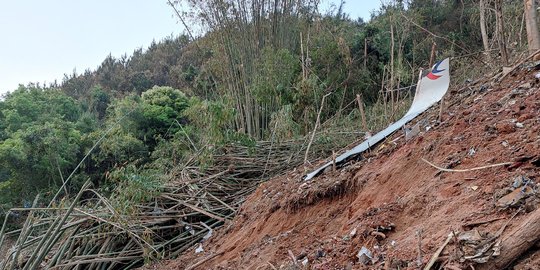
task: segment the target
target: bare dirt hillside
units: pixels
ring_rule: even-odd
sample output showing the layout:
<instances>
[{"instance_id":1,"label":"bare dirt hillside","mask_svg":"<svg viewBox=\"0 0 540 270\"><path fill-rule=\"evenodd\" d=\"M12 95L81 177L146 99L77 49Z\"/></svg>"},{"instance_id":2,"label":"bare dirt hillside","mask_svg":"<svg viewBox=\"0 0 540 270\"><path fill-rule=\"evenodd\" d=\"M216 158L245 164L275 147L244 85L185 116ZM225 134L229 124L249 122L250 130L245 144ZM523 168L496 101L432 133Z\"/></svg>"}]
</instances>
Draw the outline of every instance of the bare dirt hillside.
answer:
<instances>
[{"instance_id":1,"label":"bare dirt hillside","mask_svg":"<svg viewBox=\"0 0 540 270\"><path fill-rule=\"evenodd\" d=\"M526 225L533 224L539 201L536 193L540 179L540 92L534 68L519 68L499 83L492 79L449 92L442 115L442 122L438 123L439 109L438 105L417 118L413 124L420 122L422 132L407 141L400 130L357 161L335 171L329 171L309 182L303 181L304 167L262 184L245 202L235 218L201 246L204 251L196 253L194 247L176 261L163 262L150 268L171 269L416 269L426 266L434 253L448 240L448 244L436 259L432 269L501 269L508 266L517 269L540 269L540 254L534 244L539 235L529 235L526 240L521 233ZM513 256L514 262L496 262L510 253L509 244L513 240L521 243L526 251ZM363 246L369 251L371 256L357 256ZM434 166L459 171L442 171ZM494 164L498 166L473 169Z\"/></svg>"}]
</instances>

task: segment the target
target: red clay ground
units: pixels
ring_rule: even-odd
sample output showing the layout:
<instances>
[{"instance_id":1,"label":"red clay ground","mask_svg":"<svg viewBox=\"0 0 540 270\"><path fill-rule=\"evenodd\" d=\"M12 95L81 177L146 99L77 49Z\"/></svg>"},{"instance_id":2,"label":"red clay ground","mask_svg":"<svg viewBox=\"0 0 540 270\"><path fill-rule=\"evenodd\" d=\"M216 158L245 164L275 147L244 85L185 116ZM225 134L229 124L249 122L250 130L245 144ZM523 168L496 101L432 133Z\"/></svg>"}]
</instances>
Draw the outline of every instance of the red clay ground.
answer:
<instances>
[{"instance_id":1,"label":"red clay ground","mask_svg":"<svg viewBox=\"0 0 540 270\"><path fill-rule=\"evenodd\" d=\"M225 226L203 246L204 252L196 254L192 248L176 261L165 262L152 267L156 269L315 269L418 269L418 263L425 264L451 231L464 231L467 224L482 221L491 221L484 224L468 226L482 233L495 233L517 210L512 206L504 210L496 204L501 197L508 193L514 178L521 175L528 177L536 183L540 182L540 112L540 92L533 71L521 70L516 75L507 77L500 85L477 85L449 93L442 123L437 125L438 106L415 120L419 121L425 119L431 128L408 141L404 140L402 132L397 132L357 162L334 172L328 172L307 183L302 180L303 168L262 184L247 200L234 220ZM459 263L452 241L442 255L437 267L444 265L445 269L470 269L469 262ZM514 269L540 269L540 253L532 249L514 265ZM424 162L422 158L446 168L464 169L505 162L514 162L514 164L467 172L442 172ZM529 199L527 206L511 220L508 230L535 209L538 203ZM374 260L367 265L360 263L356 255L363 245L374 254Z\"/></svg>"}]
</instances>

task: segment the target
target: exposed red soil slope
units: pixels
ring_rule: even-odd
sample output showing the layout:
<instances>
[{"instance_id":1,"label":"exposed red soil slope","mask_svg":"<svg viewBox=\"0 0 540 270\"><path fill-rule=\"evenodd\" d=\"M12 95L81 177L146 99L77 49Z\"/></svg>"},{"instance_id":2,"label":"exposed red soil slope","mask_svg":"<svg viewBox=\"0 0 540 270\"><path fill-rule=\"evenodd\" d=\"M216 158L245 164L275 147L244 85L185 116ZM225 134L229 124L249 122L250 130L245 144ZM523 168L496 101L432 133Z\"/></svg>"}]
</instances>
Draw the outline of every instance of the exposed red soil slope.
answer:
<instances>
[{"instance_id":1,"label":"exposed red soil slope","mask_svg":"<svg viewBox=\"0 0 540 270\"><path fill-rule=\"evenodd\" d=\"M536 161L540 154L540 91L534 77L535 71L521 70L498 84L476 85L448 93L442 124L437 124L438 105L415 120L426 120L430 129L405 142L402 131L398 132L376 147L361 160L333 172L327 172L309 182L302 181L303 167L264 183L246 201L236 217L207 242L203 243L204 252L195 254L194 249L188 250L179 260L161 263L160 269L183 269L192 266L197 269L294 269L292 256L296 257L297 268L322 269L418 269L418 263L425 264L451 231L463 231L466 224L481 221L491 221L480 225L472 225L480 232L496 232L517 211L513 206L502 210L497 201L508 192L514 178L521 175L528 177L536 183L540 183L540 169ZM511 165L465 172L442 172L424 162L422 158L445 168L464 169L505 162L515 162ZM519 269L539 269L539 253L532 250L515 265ZM449 247L441 256L447 266L468 267L468 263L459 263ZM363 245L373 253L375 261L363 266L356 255ZM536 200L514 217L507 228L525 218L537 205Z\"/></svg>"}]
</instances>

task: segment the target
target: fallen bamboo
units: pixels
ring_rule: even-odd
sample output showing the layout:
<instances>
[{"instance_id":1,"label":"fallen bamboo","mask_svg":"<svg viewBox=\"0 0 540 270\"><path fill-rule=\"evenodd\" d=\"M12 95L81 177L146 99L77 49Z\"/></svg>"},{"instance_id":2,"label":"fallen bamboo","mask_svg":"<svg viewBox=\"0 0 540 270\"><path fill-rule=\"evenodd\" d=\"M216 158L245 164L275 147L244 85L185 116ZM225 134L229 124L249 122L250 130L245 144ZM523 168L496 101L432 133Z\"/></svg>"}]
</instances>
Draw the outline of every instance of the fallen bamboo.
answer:
<instances>
[{"instance_id":1,"label":"fallen bamboo","mask_svg":"<svg viewBox=\"0 0 540 270\"><path fill-rule=\"evenodd\" d=\"M444 243L441 245L433 255L428 263L424 268L424 270L430 270L431 268L435 263L439 257L441 253L448 244L452 238L453 238L454 234L452 231L448 236Z\"/></svg>"},{"instance_id":2,"label":"fallen bamboo","mask_svg":"<svg viewBox=\"0 0 540 270\"><path fill-rule=\"evenodd\" d=\"M209 256L188 267L187 266L186 270L190 270L194 269L199 266L212 259L216 257L221 255L223 253L221 252L222 253L217 253Z\"/></svg>"},{"instance_id":3,"label":"fallen bamboo","mask_svg":"<svg viewBox=\"0 0 540 270\"><path fill-rule=\"evenodd\" d=\"M537 50L531 54L523 60L514 65L510 70L502 75L503 76L496 81L500 81L499 82L506 78L508 75L512 73L517 69L523 64L528 61L532 59L537 55L540 53L540 50Z\"/></svg>"},{"instance_id":4,"label":"fallen bamboo","mask_svg":"<svg viewBox=\"0 0 540 270\"><path fill-rule=\"evenodd\" d=\"M443 168L432 163L423 158L420 159L429 165L441 171L448 172L467 172L485 169L496 167L510 165L514 163L512 162L506 162L495 164L488 165L477 167L465 169L449 169Z\"/></svg>"},{"instance_id":5,"label":"fallen bamboo","mask_svg":"<svg viewBox=\"0 0 540 270\"><path fill-rule=\"evenodd\" d=\"M36 266L45 266L49 269L115 269L141 266L144 261L175 257L203 239L209 230L214 230L233 217L247 196L256 189L260 183L302 164L309 137L297 140L283 141L257 142L255 147L231 145L213 153L213 164L205 170L200 169L200 164L196 155L186 158L187 162L171 171L168 182L159 187L160 192L148 201L132 204L129 213L122 212L114 193L109 197L104 196L97 190L86 188L86 192L92 193L94 198L81 203L75 198L51 207L13 208L9 213L28 212L27 226L16 230L0 229L0 242L7 237L19 237L10 255L0 259L0 269L25 267L29 269ZM332 133L341 141L333 148L314 139L308 157L313 160L322 154L327 155L334 149L342 147L355 138L355 133ZM327 131L315 134L317 136L327 136Z\"/></svg>"}]
</instances>

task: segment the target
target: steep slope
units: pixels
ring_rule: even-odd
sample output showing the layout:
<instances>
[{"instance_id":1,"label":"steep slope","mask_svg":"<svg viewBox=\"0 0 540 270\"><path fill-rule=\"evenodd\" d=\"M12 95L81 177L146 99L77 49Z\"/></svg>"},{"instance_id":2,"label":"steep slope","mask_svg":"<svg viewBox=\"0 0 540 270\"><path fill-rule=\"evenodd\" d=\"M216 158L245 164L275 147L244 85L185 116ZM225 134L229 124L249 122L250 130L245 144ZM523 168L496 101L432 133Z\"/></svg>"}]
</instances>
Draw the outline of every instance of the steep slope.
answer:
<instances>
[{"instance_id":1,"label":"steep slope","mask_svg":"<svg viewBox=\"0 0 540 270\"><path fill-rule=\"evenodd\" d=\"M452 91L448 96L441 123L437 122L439 107L434 108L415 119L422 132L406 142L402 131L397 132L353 164L333 171L329 171L309 182L303 182L304 168L298 168L288 174L264 183L248 198L234 220L208 241L202 244L204 252L197 253L192 249L177 261L163 263L159 268L182 269L276 269L282 267L302 267L302 263L313 269L341 269L345 268L396 269L417 268L419 264L425 265L450 232L474 228L484 236L489 233L493 234L509 221L508 230L525 218L537 207L536 193L516 203L508 202L508 194L516 176L522 176L540 183L539 155L540 151L540 93L534 70L522 68L499 83L493 80ZM444 264L448 267L466 266L472 262L459 262L458 245L450 243L455 247L445 249L437 264ZM443 172L422 160L424 159L445 168L463 169L508 162L512 164L462 172ZM366 266L360 262L356 255L363 246L370 250L374 258ZM521 265L535 265L535 260L531 257Z\"/></svg>"}]
</instances>

